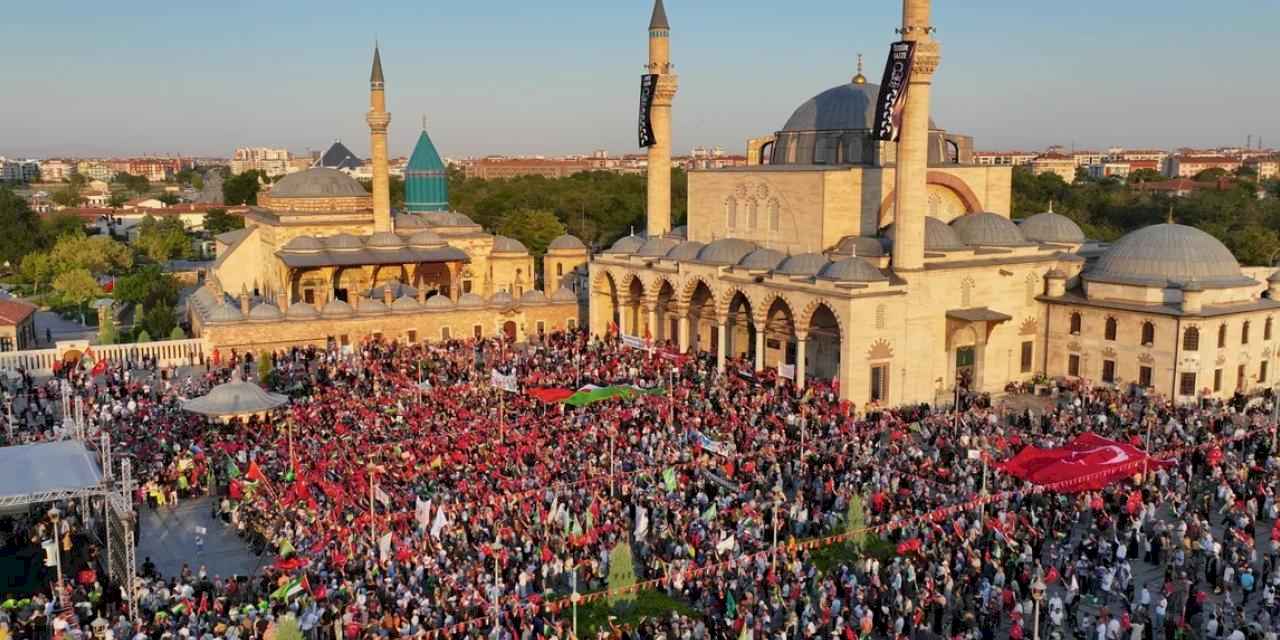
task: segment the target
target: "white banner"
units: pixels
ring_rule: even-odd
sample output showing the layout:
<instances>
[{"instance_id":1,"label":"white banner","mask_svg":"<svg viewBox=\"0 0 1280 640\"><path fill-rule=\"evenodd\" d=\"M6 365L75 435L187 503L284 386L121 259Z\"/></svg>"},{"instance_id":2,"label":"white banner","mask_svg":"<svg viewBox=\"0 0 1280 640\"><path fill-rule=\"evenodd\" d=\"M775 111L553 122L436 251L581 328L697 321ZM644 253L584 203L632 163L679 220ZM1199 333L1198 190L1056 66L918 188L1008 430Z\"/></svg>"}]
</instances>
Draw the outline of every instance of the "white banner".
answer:
<instances>
[{"instance_id":1,"label":"white banner","mask_svg":"<svg viewBox=\"0 0 1280 640\"><path fill-rule=\"evenodd\" d=\"M415 503L415 520L420 530L425 530L429 528L431 523L431 500L424 501L418 498Z\"/></svg>"},{"instance_id":2,"label":"white banner","mask_svg":"<svg viewBox=\"0 0 1280 640\"><path fill-rule=\"evenodd\" d=\"M391 560L392 535L389 531L381 537L378 541L380 559L385 562Z\"/></svg>"},{"instance_id":3,"label":"white banner","mask_svg":"<svg viewBox=\"0 0 1280 640\"><path fill-rule=\"evenodd\" d=\"M494 368L491 372L491 384L496 387L509 392L515 393L519 392L517 379L515 374L504 375Z\"/></svg>"},{"instance_id":4,"label":"white banner","mask_svg":"<svg viewBox=\"0 0 1280 640\"><path fill-rule=\"evenodd\" d=\"M778 374L779 377L793 380L795 379L795 365L789 364L779 364L777 368Z\"/></svg>"},{"instance_id":5,"label":"white banner","mask_svg":"<svg viewBox=\"0 0 1280 640\"><path fill-rule=\"evenodd\" d=\"M648 350L649 346L644 339L636 336L622 335L621 340L624 347L643 350Z\"/></svg>"}]
</instances>

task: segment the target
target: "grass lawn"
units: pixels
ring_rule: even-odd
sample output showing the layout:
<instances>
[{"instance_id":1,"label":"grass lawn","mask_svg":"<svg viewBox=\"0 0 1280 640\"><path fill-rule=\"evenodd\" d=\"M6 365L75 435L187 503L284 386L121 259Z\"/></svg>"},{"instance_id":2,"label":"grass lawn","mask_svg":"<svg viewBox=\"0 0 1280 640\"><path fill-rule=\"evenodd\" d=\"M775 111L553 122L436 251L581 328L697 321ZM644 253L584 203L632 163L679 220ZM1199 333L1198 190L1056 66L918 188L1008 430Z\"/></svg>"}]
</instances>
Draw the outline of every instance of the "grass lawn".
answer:
<instances>
[{"instance_id":1,"label":"grass lawn","mask_svg":"<svg viewBox=\"0 0 1280 640\"><path fill-rule=\"evenodd\" d=\"M611 609L606 601L600 601L579 605L578 610L578 638L594 637L597 630L608 629L609 616L616 616L615 624L633 626L648 618L667 616L673 610L688 616L701 617L701 614L695 611L682 601L670 597L659 591L645 591L638 594L635 600L626 612L621 612ZM572 625L573 616L572 607L566 607L561 613L561 619Z\"/></svg>"}]
</instances>

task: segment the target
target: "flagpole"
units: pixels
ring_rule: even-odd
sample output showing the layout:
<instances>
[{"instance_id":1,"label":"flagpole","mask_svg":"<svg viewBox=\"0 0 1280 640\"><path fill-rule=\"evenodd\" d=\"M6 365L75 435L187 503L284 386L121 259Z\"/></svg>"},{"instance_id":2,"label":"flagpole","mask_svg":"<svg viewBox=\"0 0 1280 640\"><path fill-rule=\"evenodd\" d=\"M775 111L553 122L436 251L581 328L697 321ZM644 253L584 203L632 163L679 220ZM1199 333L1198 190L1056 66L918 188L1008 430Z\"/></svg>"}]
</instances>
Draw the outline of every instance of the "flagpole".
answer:
<instances>
[{"instance_id":1,"label":"flagpole","mask_svg":"<svg viewBox=\"0 0 1280 640\"><path fill-rule=\"evenodd\" d=\"M614 462L614 439L612 433L609 436L609 448L610 470L610 479L609 483L610 491L610 498L614 497L614 475L615 471Z\"/></svg>"},{"instance_id":2,"label":"flagpole","mask_svg":"<svg viewBox=\"0 0 1280 640\"><path fill-rule=\"evenodd\" d=\"M369 468L370 488L370 528L371 544L375 554L377 553L376 526L375 501L375 481L374 468L371 464Z\"/></svg>"}]
</instances>

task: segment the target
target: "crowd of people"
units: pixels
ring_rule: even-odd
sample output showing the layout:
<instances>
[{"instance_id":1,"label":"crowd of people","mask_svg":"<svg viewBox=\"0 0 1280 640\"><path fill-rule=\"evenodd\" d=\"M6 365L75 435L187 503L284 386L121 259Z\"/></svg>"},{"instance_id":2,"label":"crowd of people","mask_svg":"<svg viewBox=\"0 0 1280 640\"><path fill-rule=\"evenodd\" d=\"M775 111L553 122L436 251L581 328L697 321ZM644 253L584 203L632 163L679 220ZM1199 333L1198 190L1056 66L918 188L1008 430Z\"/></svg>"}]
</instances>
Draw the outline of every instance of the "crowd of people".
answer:
<instances>
[{"instance_id":1,"label":"crowd of people","mask_svg":"<svg viewBox=\"0 0 1280 640\"><path fill-rule=\"evenodd\" d=\"M217 576L200 569L162 576L148 569L136 591L143 619L122 620L119 593L90 602L115 637L261 638L293 626L307 638L439 637L564 638L573 634L572 593L586 594L581 606L595 606L610 587L618 545L628 546L641 588L683 603L665 614L601 625L598 634L634 638L904 638L919 635L970 639L1066 637L1096 640L1171 640L1182 635L1235 640L1274 639L1278 623L1277 501L1280 467L1272 448L1271 398L1177 407L1158 397L1100 388L1064 386L1056 401L1035 409L972 401L956 411L922 406L892 409L843 403L833 384L818 382L804 390L732 359L720 373L713 357L658 354L578 332L553 334L518 347L497 339L420 345L368 342L354 350L302 348L271 354L269 385L293 397L290 406L271 415L217 422L182 411L181 400L258 369L235 355L187 376L163 369L142 378L120 363L97 375L77 369L60 373L87 402L89 430L109 432L115 452L133 460L139 510L210 493L217 515L271 562L255 576ZM1028 444L1052 447L1087 432L1167 454L1169 463L1094 491L1043 491L994 468ZM628 387L636 392L580 406L543 401L534 389L577 389L587 385ZM494 370L519 381L515 392L494 384Z\"/></svg>"}]
</instances>

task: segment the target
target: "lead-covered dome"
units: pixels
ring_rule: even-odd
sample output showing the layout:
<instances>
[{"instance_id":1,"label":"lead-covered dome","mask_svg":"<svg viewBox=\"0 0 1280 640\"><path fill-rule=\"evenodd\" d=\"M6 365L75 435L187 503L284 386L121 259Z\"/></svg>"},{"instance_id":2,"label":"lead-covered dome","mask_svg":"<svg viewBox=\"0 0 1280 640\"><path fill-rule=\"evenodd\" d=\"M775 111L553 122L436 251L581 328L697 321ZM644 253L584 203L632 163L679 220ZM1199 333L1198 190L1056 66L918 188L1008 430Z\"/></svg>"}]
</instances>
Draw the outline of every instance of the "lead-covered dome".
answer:
<instances>
[{"instance_id":1,"label":"lead-covered dome","mask_svg":"<svg viewBox=\"0 0 1280 640\"><path fill-rule=\"evenodd\" d=\"M663 237L656 237L646 240L636 253L642 257L665 257L669 251L679 244L679 240Z\"/></svg>"},{"instance_id":2,"label":"lead-covered dome","mask_svg":"<svg viewBox=\"0 0 1280 640\"><path fill-rule=\"evenodd\" d=\"M1045 243L1076 244L1083 244L1086 240L1084 232L1073 220L1060 214L1050 211L1033 215L1021 221L1018 225L1023 234L1028 240Z\"/></svg>"},{"instance_id":3,"label":"lead-covered dome","mask_svg":"<svg viewBox=\"0 0 1280 640\"><path fill-rule=\"evenodd\" d=\"M778 267L787 257L776 250L765 248L759 248L746 256L739 262L739 266L745 269L756 271L771 271Z\"/></svg>"},{"instance_id":4,"label":"lead-covered dome","mask_svg":"<svg viewBox=\"0 0 1280 640\"><path fill-rule=\"evenodd\" d=\"M340 233L323 239L324 246L329 250L338 251L357 251L364 248L364 244L361 239L353 235L344 233Z\"/></svg>"},{"instance_id":5,"label":"lead-covered dome","mask_svg":"<svg viewBox=\"0 0 1280 640\"><path fill-rule=\"evenodd\" d=\"M961 216L952 221L951 226L962 241L971 246L986 246L1003 247L1026 246L1030 244L1017 225L1007 218L991 212L980 212Z\"/></svg>"},{"instance_id":6,"label":"lead-covered dome","mask_svg":"<svg viewBox=\"0 0 1280 640\"><path fill-rule=\"evenodd\" d=\"M839 282L883 282L889 280L883 273L861 258L849 257L826 265L817 275L818 279Z\"/></svg>"},{"instance_id":7,"label":"lead-covered dome","mask_svg":"<svg viewBox=\"0 0 1280 640\"><path fill-rule=\"evenodd\" d=\"M392 250L404 247L405 243L404 239L395 233L383 231L373 233L366 242L366 247L373 249L384 250Z\"/></svg>"},{"instance_id":8,"label":"lead-covered dome","mask_svg":"<svg viewBox=\"0 0 1280 640\"><path fill-rule=\"evenodd\" d=\"M937 218L925 217L925 251L946 251L963 250L968 248L953 228ZM891 248L896 225L891 224L883 229L881 233Z\"/></svg>"},{"instance_id":9,"label":"lead-covered dome","mask_svg":"<svg viewBox=\"0 0 1280 640\"><path fill-rule=\"evenodd\" d=\"M1143 228L1127 234L1111 246L1084 275L1085 280L1144 286L1177 287L1193 282L1208 288L1218 288L1253 285L1255 281L1244 276L1236 259L1222 243L1208 233L1189 226L1174 224L1161 224Z\"/></svg>"},{"instance_id":10,"label":"lead-covered dome","mask_svg":"<svg viewBox=\"0 0 1280 640\"><path fill-rule=\"evenodd\" d=\"M493 253L521 254L527 254L529 249L520 241L510 237L498 235L494 237L493 249Z\"/></svg>"},{"instance_id":11,"label":"lead-covered dome","mask_svg":"<svg viewBox=\"0 0 1280 640\"><path fill-rule=\"evenodd\" d=\"M254 322L271 322L281 320L285 317L276 305L268 303L261 303L251 308L248 319Z\"/></svg>"},{"instance_id":12,"label":"lead-covered dome","mask_svg":"<svg viewBox=\"0 0 1280 640\"><path fill-rule=\"evenodd\" d=\"M628 235L615 242L605 253L610 254L634 254L642 247L645 241L644 237L636 235Z\"/></svg>"},{"instance_id":13,"label":"lead-covered dome","mask_svg":"<svg viewBox=\"0 0 1280 640\"><path fill-rule=\"evenodd\" d=\"M815 276L827 266L829 261L825 256L814 253L805 253L788 257L776 269L777 273L789 276Z\"/></svg>"},{"instance_id":14,"label":"lead-covered dome","mask_svg":"<svg viewBox=\"0 0 1280 640\"><path fill-rule=\"evenodd\" d=\"M844 236L831 251L832 255L841 256L872 257L880 257L884 255L884 248L878 238L863 236Z\"/></svg>"},{"instance_id":15,"label":"lead-covered dome","mask_svg":"<svg viewBox=\"0 0 1280 640\"><path fill-rule=\"evenodd\" d=\"M703 248L698 254L698 261L714 265L736 265L756 248L755 244L749 241L735 238L727 238L714 241Z\"/></svg>"},{"instance_id":16,"label":"lead-covered dome","mask_svg":"<svg viewBox=\"0 0 1280 640\"><path fill-rule=\"evenodd\" d=\"M587 246L578 238L569 234L564 234L552 240L548 246L548 251L585 251Z\"/></svg>"},{"instance_id":17,"label":"lead-covered dome","mask_svg":"<svg viewBox=\"0 0 1280 640\"><path fill-rule=\"evenodd\" d=\"M824 91L801 104L793 113L781 130L785 132L845 130L869 130L874 128L876 104L880 89L879 85L846 83ZM934 123L930 119L929 128L936 129Z\"/></svg>"},{"instance_id":18,"label":"lead-covered dome","mask_svg":"<svg viewBox=\"0 0 1280 640\"><path fill-rule=\"evenodd\" d=\"M669 259L679 261L691 261L695 260L700 252L706 245L697 241L686 241L677 245L669 251L666 257Z\"/></svg>"},{"instance_id":19,"label":"lead-covered dome","mask_svg":"<svg viewBox=\"0 0 1280 640\"><path fill-rule=\"evenodd\" d=\"M282 177L270 190L271 199L284 198L363 197L370 195L357 180L338 170L326 168L312 168Z\"/></svg>"}]
</instances>

